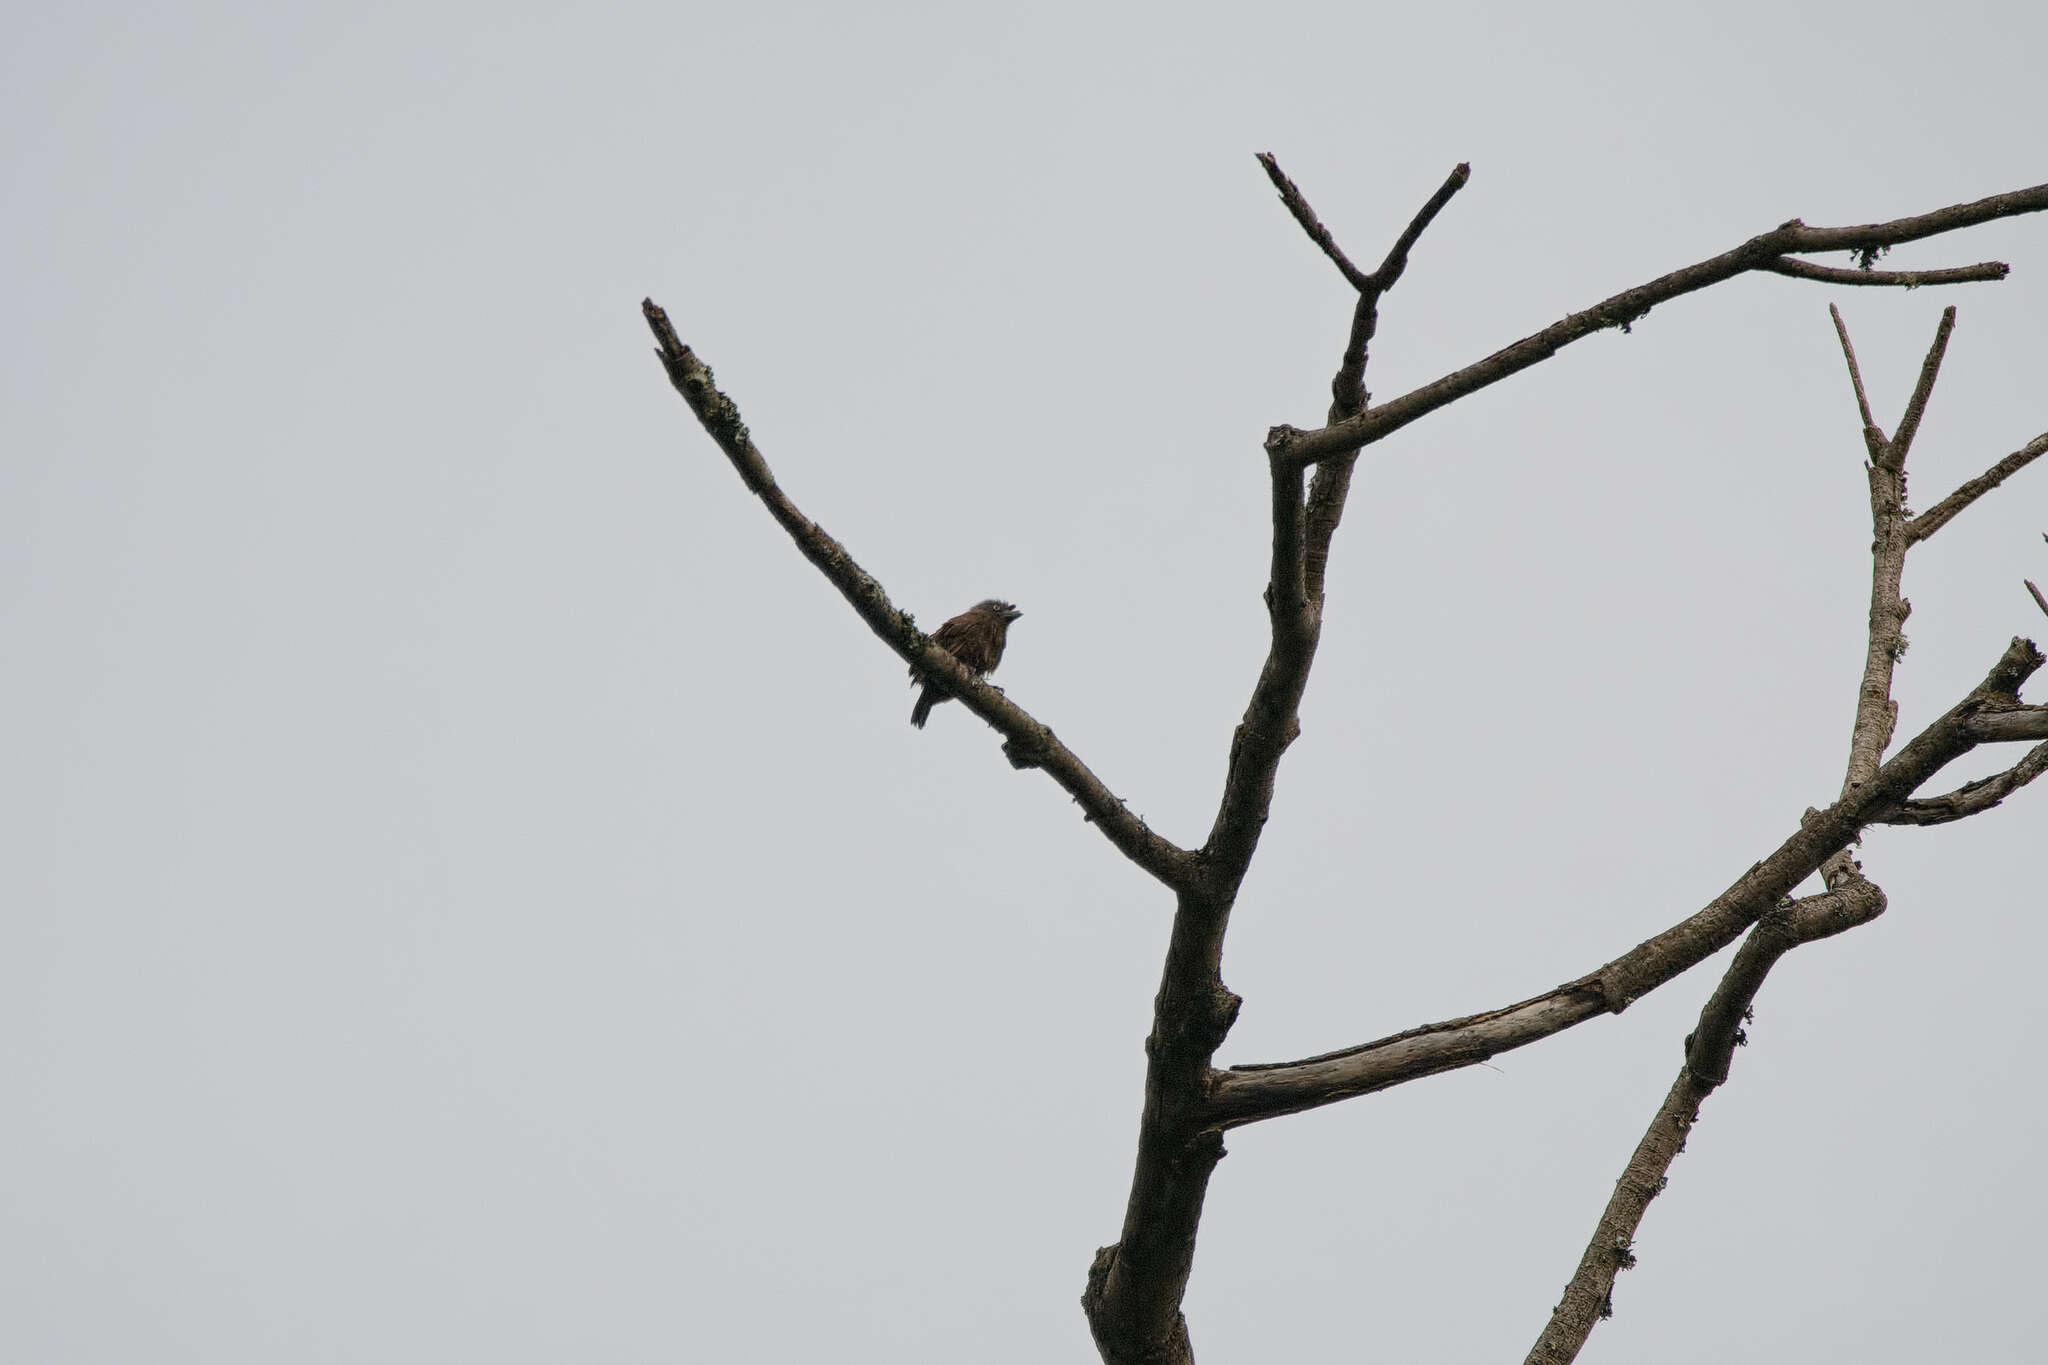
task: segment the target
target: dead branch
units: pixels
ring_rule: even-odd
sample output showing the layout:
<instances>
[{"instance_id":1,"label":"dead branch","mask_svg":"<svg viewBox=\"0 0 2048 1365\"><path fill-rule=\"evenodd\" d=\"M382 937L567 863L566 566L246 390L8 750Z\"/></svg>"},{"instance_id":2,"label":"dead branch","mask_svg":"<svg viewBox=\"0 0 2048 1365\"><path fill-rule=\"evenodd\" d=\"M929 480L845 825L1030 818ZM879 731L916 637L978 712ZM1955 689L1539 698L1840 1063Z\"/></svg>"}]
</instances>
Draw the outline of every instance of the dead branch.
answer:
<instances>
[{"instance_id":1,"label":"dead branch","mask_svg":"<svg viewBox=\"0 0 2048 1365\"><path fill-rule=\"evenodd\" d=\"M1869 462L1865 465L1873 536L1871 554L1872 576L1868 613L1866 659L1854 713L1844 790L1869 778L1890 743L1896 727L1897 708L1891 697L1893 673L1903 649L1903 623L1910 610L1900 591L1906 553L1911 543L1905 532L1906 457L1953 328L1954 308L1945 311L1896 437L1888 439L1869 417L1869 405L1854 364L1854 353L1838 309L1829 307L1855 386Z\"/></svg>"},{"instance_id":2,"label":"dead branch","mask_svg":"<svg viewBox=\"0 0 2048 1365\"><path fill-rule=\"evenodd\" d=\"M2048 451L2048 433L2043 433L2018 450L2002 458L1983 474L1966 482L1933 506L1907 521L1906 526L1912 541L1926 540L1973 503ZM2048 604L2043 604L2044 611L2048 611Z\"/></svg>"},{"instance_id":3,"label":"dead branch","mask_svg":"<svg viewBox=\"0 0 2048 1365\"><path fill-rule=\"evenodd\" d=\"M1873 250L2003 218L2048 209L2048 183L1891 222L1836 228L1813 228L1795 219L1721 254L1617 294L1545 328L1473 364L1369 410L1312 431L1281 424L1270 431L1265 448L1274 458L1306 464L1355 451L1458 399L1546 360L1565 346L1609 327L1627 328L1659 304L1751 271L1762 270L1789 253L1846 250Z\"/></svg>"},{"instance_id":4,"label":"dead branch","mask_svg":"<svg viewBox=\"0 0 2048 1365\"><path fill-rule=\"evenodd\" d=\"M1686 1062L1628 1162L1565 1291L1524 1365L1564 1365L1576 1358L1594 1326L1612 1313L1612 1288L1618 1271L1635 1266L1634 1239L1648 1205L1667 1185L1669 1169L1684 1144L1706 1098L1727 1078L1735 1049L1746 1041L1742 1026L1770 969L1790 949L1865 924L1887 908L1883 892L1864 878L1846 851L1835 855L1822 870L1828 889L1824 894L1778 905L1759 920L1703 1009L1694 1032L1686 1040Z\"/></svg>"},{"instance_id":5,"label":"dead branch","mask_svg":"<svg viewBox=\"0 0 2048 1365\"><path fill-rule=\"evenodd\" d=\"M1087 817L1131 861L1170 887L1182 884L1191 875L1193 856L1155 833L1118 798L1048 728L933 643L838 542L798 510L777 484L734 403L716 388L711 370L679 339L662 308L645 299L642 312L657 342L657 354L678 392L742 478L800 550L841 593L876 635L907 663L942 681L968 708L1006 736L1014 764L1040 767L1081 806Z\"/></svg>"},{"instance_id":6,"label":"dead branch","mask_svg":"<svg viewBox=\"0 0 2048 1365\"><path fill-rule=\"evenodd\" d=\"M1361 293L1373 287L1373 279L1350 261L1291 179L1284 173L1272 153L1259 153L1256 157L1279 193L1283 203L1309 237L1338 268L1345 278Z\"/></svg>"},{"instance_id":7,"label":"dead branch","mask_svg":"<svg viewBox=\"0 0 2048 1365\"><path fill-rule=\"evenodd\" d=\"M1853 346L1838 308L1831 302L1829 311L1846 363L1870 456L1875 459L1885 440L1884 434L1875 422Z\"/></svg>"},{"instance_id":8,"label":"dead branch","mask_svg":"<svg viewBox=\"0 0 2048 1365\"><path fill-rule=\"evenodd\" d=\"M1299 733L1299 706L1321 634L1324 566L1349 485L1349 470L1325 467L1304 501L1302 464L1271 463L1273 550L1266 597L1270 624L1269 652L1232 744L1218 813L1198 858L1203 877L1180 896L1149 1037L1145 1105L1129 1199L1118 1242L1098 1252L1082 1302L1104 1361L1153 1365L1192 1360L1181 1306L1208 1180L1224 1151L1219 1132L1204 1123L1205 1094L1214 1053L1235 1021L1240 1001L1221 981L1222 946L1232 907L1270 810L1279 761ZM1470 175L1461 164L1416 214L1371 276L1358 271L1273 157L1259 158L1294 218L1360 293L1333 389L1332 419L1365 403L1363 376L1379 298L1399 279L1416 240Z\"/></svg>"},{"instance_id":9,"label":"dead branch","mask_svg":"<svg viewBox=\"0 0 2048 1365\"><path fill-rule=\"evenodd\" d=\"M1289 213L1358 294L1323 428L1274 427L1268 436L1273 518L1268 653L1232 746L1218 809L1203 847L1189 852L1150 830L1047 728L927 638L837 541L801 513L778 486L734 405L651 300L642 305L669 379L769 513L887 646L999 731L1013 766L1044 768L1123 854L1176 892L1176 911L1153 1018L1139 1144L1120 1241L1097 1252L1082 1302L1107 1365L1189 1365L1193 1354L1181 1308L1206 1191L1228 1128L1329 1103L1481 1060L1625 1007L1749 932L1687 1045L1687 1063L1625 1177L1533 1359L1568 1359L1599 1314L1635 1228L1706 1094L1725 1079L1740 1020L1775 960L1792 947L1858 925L1883 910L1883 895L1855 871L1844 850L1871 823L1940 823L1990 808L2048 767L2046 743L2001 774L1928 799L1913 794L1948 763L1979 744L2048 736L2048 707L2021 705L2017 690L2044 662L2031 642L2015 639L1982 683L1886 759L1897 715L1889 691L1907 606L1898 591L1905 552L2048 448L2046 434L1916 518L1906 516L1904 467L1954 323L1947 311L1894 437L1876 426L1846 329L1835 315L1866 441L1874 532L1870 643L1843 792L1704 908L1585 976L1522 1002L1299 1061L1215 1070L1211 1063L1241 1004L1224 986L1220 966L1227 922L1271 808L1280 759L1299 733L1299 708L1320 639L1329 551L1361 449L1442 406L1536 364L1596 330L1627 326L1660 303L1750 271L1828 282L1908 288L2002 278L2001 262L1927 271L1844 271L1795 258L1802 252L1877 249L2048 207L2048 184L1878 225L1811 229L1796 219L1722 254L1627 290L1389 403L1374 407L1364 381L1380 298L1399 280L1422 233L1470 177L1461 164L1419 210L1372 273L1359 270L1271 155L1259 157ZM1789 891L1818 869L1827 893L1793 902Z\"/></svg>"},{"instance_id":10,"label":"dead branch","mask_svg":"<svg viewBox=\"0 0 2048 1365\"><path fill-rule=\"evenodd\" d=\"M1848 286L1869 286L1913 288L1964 283L2002 281L2009 273L2009 267L2003 262L1986 262L1968 266L1924 271L1885 271L1825 266L1791 257L1780 257L1760 267L1764 271L1790 277Z\"/></svg>"},{"instance_id":11,"label":"dead branch","mask_svg":"<svg viewBox=\"0 0 2048 1365\"><path fill-rule=\"evenodd\" d=\"M1703 909L1587 975L1524 1002L1294 1062L1237 1065L1212 1075L1207 1121L1225 1129L1334 1103L1439 1072L1460 1069L1567 1029L1603 1013L1616 1012L1726 947L1887 810L1906 800L1938 771L1982 742L1972 722L2010 703L2020 684L2042 666L2043 657L2030 641L2015 639L1983 681L1882 765L1874 776L1802 822L1801 828Z\"/></svg>"},{"instance_id":12,"label":"dead branch","mask_svg":"<svg viewBox=\"0 0 2048 1365\"><path fill-rule=\"evenodd\" d=\"M1803 901L1787 901L1762 915L1702 1011L1697 1029L1686 1041L1687 1061L1634 1153L1557 1307L1527 1358L1528 1365L1564 1365L1576 1358L1597 1320L1612 1315L1612 1285L1618 1270L1634 1266L1633 1240L1650 1198L1665 1187L1667 1172L1708 1095L1726 1080L1734 1047L1745 1040L1740 1027L1774 962L1791 948L1866 922L1884 909L1884 897L1843 848L1820 866L1828 894ZM1953 331L1956 309L1946 308L1894 436L1888 440L1873 420L1851 342L1838 308L1829 308L1854 388L1869 462L1866 466L1873 531L1866 664L1859 686L1842 800L1854 798L1878 777L1899 712L1891 693L1894 665L1904 651L1903 623L1910 609L1900 591L1905 557L1916 541L1905 511L1907 460ZM1865 813L1871 822L1910 805L1954 819L1987 808L2018 784L2014 773L2003 783L1972 784L1932 803L1897 801ZM2007 707L2017 702L2016 682L2010 695L1994 688L1984 697L1985 709ZM1967 736L1978 717L1971 716L1961 726Z\"/></svg>"},{"instance_id":13,"label":"dead branch","mask_svg":"<svg viewBox=\"0 0 2048 1365\"><path fill-rule=\"evenodd\" d=\"M1944 310L1934 338L1904 412L1891 441L1893 461L1902 465L1911 449L1939 372L1955 324L1956 310L1952 305Z\"/></svg>"},{"instance_id":14,"label":"dead branch","mask_svg":"<svg viewBox=\"0 0 2048 1365\"><path fill-rule=\"evenodd\" d=\"M1879 812L1872 823L1904 825L1932 825L1948 823L1994 808L2013 792L2048 771L2048 742L2031 749L2018 763L1996 775L1966 783L1955 790L1937 797L1908 800Z\"/></svg>"}]
</instances>

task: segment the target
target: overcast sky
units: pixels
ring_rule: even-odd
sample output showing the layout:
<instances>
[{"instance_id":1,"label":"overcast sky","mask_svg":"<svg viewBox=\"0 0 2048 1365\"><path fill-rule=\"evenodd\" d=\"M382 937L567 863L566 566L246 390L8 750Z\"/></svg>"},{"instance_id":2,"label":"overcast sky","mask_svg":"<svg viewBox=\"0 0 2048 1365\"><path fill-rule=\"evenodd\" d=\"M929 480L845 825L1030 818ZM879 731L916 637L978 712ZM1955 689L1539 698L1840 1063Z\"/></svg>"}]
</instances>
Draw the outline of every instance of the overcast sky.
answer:
<instances>
[{"instance_id":1,"label":"overcast sky","mask_svg":"<svg viewBox=\"0 0 2048 1365\"><path fill-rule=\"evenodd\" d=\"M694 5L18 5L0 59L0 1186L0 1358L43 1365L673 1361L1034 1362L1093 1359L1076 1297L1122 1217L1168 904L1041 774L1012 772L991 732L953 705L913 732L904 672L764 515L664 381L637 307L650 294L719 374L789 492L928 626L988 594L1024 609L998 679L1169 838L1199 843L1265 642L1266 427L1319 420L1350 307L1342 282L1286 217L1252 158L1272 150L1357 258L1371 263L1457 161L1474 169L1383 309L1370 386L1389 398L1602 297L1777 225L1884 219L2048 180L2040 100L2048 11L2037 5ZM1838 789L1862 654L1869 531L1859 430L1825 307L1839 302L1889 427L1946 303L1961 317L1911 468L1920 507L2048 427L2048 216L1899 250L1888 266L2011 260L2009 282L1902 294L1758 276L1675 302L1407 430L1366 457L1334 555L1323 651L1225 961L1244 1008L1225 1061L1285 1059L1522 998L1589 970L1709 900ZM2048 1114L2039 1089L2048 789L1955 828L1878 832L1864 851L1889 913L1786 960L1643 1234L1589 1362L2040 1360ZM1212 1187L1187 1310L1203 1362L1519 1360L1547 1317L1717 975L1718 959L1628 1010L1490 1064L1235 1134ZM2020 579L2048 580L2048 468L2035 467L1914 554L1901 727L1909 735L1981 677L2013 635L2048 632Z\"/></svg>"}]
</instances>

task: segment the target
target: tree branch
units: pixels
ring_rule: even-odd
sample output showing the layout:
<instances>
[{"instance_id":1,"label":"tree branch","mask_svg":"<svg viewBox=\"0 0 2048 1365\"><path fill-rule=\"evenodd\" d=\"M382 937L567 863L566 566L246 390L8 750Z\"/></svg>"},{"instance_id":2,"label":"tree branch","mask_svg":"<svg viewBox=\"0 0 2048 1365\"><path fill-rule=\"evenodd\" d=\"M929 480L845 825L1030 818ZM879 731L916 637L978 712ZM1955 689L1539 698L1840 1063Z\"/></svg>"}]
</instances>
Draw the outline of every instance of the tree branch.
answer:
<instances>
[{"instance_id":1,"label":"tree branch","mask_svg":"<svg viewBox=\"0 0 2048 1365\"><path fill-rule=\"evenodd\" d=\"M1839 310L1834 304L1830 303L1829 310L1847 366L1867 445L1874 460L1885 439L1884 434L1875 421L1853 347Z\"/></svg>"},{"instance_id":2,"label":"tree branch","mask_svg":"<svg viewBox=\"0 0 2048 1365\"><path fill-rule=\"evenodd\" d=\"M1549 1321L1526 1358L1525 1365L1566 1365L1576 1358L1596 1323L1612 1314L1612 1289L1617 1272L1635 1266L1634 1238L1649 1203L1666 1187L1669 1169L1684 1144L1706 1098L1727 1079L1735 1048L1747 1040L1741 1027L1770 969L1790 949L1868 922L1886 909L1883 891L1865 879L1845 852L1834 855L1822 870L1829 889L1825 894L1778 905L1759 920L1703 1009L1696 1029L1686 1042L1686 1061L1622 1174L1579 1263Z\"/></svg>"},{"instance_id":3,"label":"tree branch","mask_svg":"<svg viewBox=\"0 0 2048 1365\"><path fill-rule=\"evenodd\" d=\"M1666 1186L1669 1170L1709 1094L1727 1079L1734 1048L1745 1041L1741 1026L1770 968L1790 948L1864 923L1884 910L1884 894L1867 881L1844 847L1819 867L1828 893L1802 901L1783 903L1761 916L1701 1013L1697 1029L1686 1039L1687 1060L1627 1166L1564 1293L1527 1359L1527 1365L1566 1365L1577 1357L1596 1322L1612 1314L1612 1290L1617 1271L1634 1266L1633 1240L1650 1200ZM1894 731L1899 711L1890 693L1895 663L1906 647L1901 627L1911 608L1899 592L1906 553L1917 540L1905 511L1906 463L1953 331L1956 310L1946 308L1901 420L1890 440L1874 421L1850 339L1838 309L1829 309L1851 377L1869 458L1866 468L1873 531L1866 664L1859 688L1841 801L1855 800L1883 774L1882 757ZM2032 754L2011 772L1929 801L1901 799L1865 810L1864 820L1902 822L1937 823L1986 809L2033 775L2020 776ZM1978 690L1983 714L2017 704L2017 681L1997 668ZM2000 663L2018 668L2041 656L2017 639ZM1959 726L1964 743L1975 743L1976 713ZM2048 744L2036 752L2048 765Z\"/></svg>"},{"instance_id":4,"label":"tree branch","mask_svg":"<svg viewBox=\"0 0 2048 1365\"><path fill-rule=\"evenodd\" d=\"M1659 304L1750 271L1763 270L1787 253L1880 248L2007 217L2048 209L2048 183L1891 222L1836 228L1811 228L1795 219L1719 255L1609 297L1477 362L1390 401L1310 432L1282 424L1268 432L1267 451L1276 457L1306 465L1363 448L1451 402L1548 359L1565 346L1608 327L1625 328Z\"/></svg>"},{"instance_id":5,"label":"tree branch","mask_svg":"<svg viewBox=\"0 0 2048 1365\"><path fill-rule=\"evenodd\" d=\"M1902 466L1916 436L1954 328L1956 309L1950 305L1944 311L1905 410L1891 440L1894 460Z\"/></svg>"},{"instance_id":6,"label":"tree branch","mask_svg":"<svg viewBox=\"0 0 2048 1365\"><path fill-rule=\"evenodd\" d=\"M1378 301L1404 274L1411 250L1428 226L1470 178L1470 163L1458 163L1426 204L1417 212L1370 279L1370 287L1362 290L1356 304L1346 348L1331 384L1332 398L1326 421L1337 422L1363 412L1371 399L1364 382L1370 343L1376 333ZM1304 580L1309 597L1320 604L1323 598L1330 547L1348 497L1355 454L1333 458L1319 464L1308 498Z\"/></svg>"},{"instance_id":7,"label":"tree branch","mask_svg":"<svg viewBox=\"0 0 2048 1365\"><path fill-rule=\"evenodd\" d=\"M1194 856L1155 833L1118 798L1049 729L930 640L838 542L798 510L778 486L734 403L716 388L711 370L678 338L663 309L645 299L642 311L657 342L657 354L678 392L751 490L801 551L844 596L877 637L907 663L944 682L951 694L1003 735L1013 766L1043 768L1124 855L1171 888L1181 885L1192 876Z\"/></svg>"},{"instance_id":8,"label":"tree branch","mask_svg":"<svg viewBox=\"0 0 2048 1365\"><path fill-rule=\"evenodd\" d=\"M1953 791L1937 797L1904 801L1879 812L1872 823L1900 825L1934 825L1952 822L1996 807L2011 793L2048 771L2048 743L2041 743L2031 750L2016 764L1998 775L1966 783Z\"/></svg>"},{"instance_id":9,"label":"tree branch","mask_svg":"<svg viewBox=\"0 0 2048 1365\"><path fill-rule=\"evenodd\" d=\"M1258 153L1256 158L1279 193L1284 205L1309 237L1338 268L1349 283L1362 292L1372 287L1372 278L1352 263L1335 241L1293 181L1283 172L1272 153Z\"/></svg>"},{"instance_id":10,"label":"tree branch","mask_svg":"<svg viewBox=\"0 0 2048 1365\"><path fill-rule=\"evenodd\" d=\"M1299 732L1298 709L1319 640L1327 555L1348 494L1349 470L1320 470L1304 507L1299 464L1275 460L1272 469L1274 536L1271 575L1266 595L1272 636L1268 655L1243 720L1234 737L1222 798L1202 855L1222 894L1234 896L1269 813L1278 763ZM1311 206L1269 153L1258 156L1295 218L1360 291L1349 339L1333 385L1332 418L1364 406L1363 374L1380 298L1402 275L1416 240L1469 178L1469 165L1461 163L1415 215L1372 275L1359 273L1323 227Z\"/></svg>"},{"instance_id":11,"label":"tree branch","mask_svg":"<svg viewBox=\"0 0 2048 1365\"><path fill-rule=\"evenodd\" d=\"M1865 419L1863 437L1871 458L1865 468L1873 533L1871 552L1872 576L1867 618L1866 666L1860 679L1843 793L1873 776L1895 732L1898 710L1891 693L1894 670L1906 647L1903 624L1911 608L1900 592L1905 558L1914 541L1908 533L1905 506L1907 484L1905 464L1953 330L1956 309L1946 308L1894 437L1887 439L1869 417L1868 403L1855 370L1852 349L1838 309L1829 309L1857 384L1859 409Z\"/></svg>"},{"instance_id":12,"label":"tree branch","mask_svg":"<svg viewBox=\"0 0 2048 1365\"><path fill-rule=\"evenodd\" d=\"M2018 450L2001 459L1983 474L1966 482L1933 506L1907 521L1906 528L1910 539L1915 542L1927 539L1974 502L2048 451L2048 433L2043 433ZM2048 603L2043 603L2043 610L2048 612Z\"/></svg>"},{"instance_id":13,"label":"tree branch","mask_svg":"<svg viewBox=\"0 0 2048 1365\"><path fill-rule=\"evenodd\" d=\"M1373 285L1381 294L1391 289L1405 270L1410 253L1422 234L1455 194L1469 182L1470 162L1461 162L1453 168L1442 185L1414 216L1372 275Z\"/></svg>"},{"instance_id":14,"label":"tree branch","mask_svg":"<svg viewBox=\"0 0 2048 1365\"><path fill-rule=\"evenodd\" d=\"M1565 1030L1599 1014L1619 1011L1727 946L1875 820L1877 813L1903 802L1941 768L1982 742L1976 722L2010 710L2019 685L2042 665L2042 655L2029 641L2014 639L1984 681L1886 761L1872 778L1805 820L1801 828L1706 907L1595 971L1539 996L1493 1011L1425 1026L1337 1052L1285 1063L1234 1066L1211 1075L1207 1123L1226 1129L1340 1101L1436 1073L1461 1068Z\"/></svg>"},{"instance_id":15,"label":"tree branch","mask_svg":"<svg viewBox=\"0 0 2048 1365\"><path fill-rule=\"evenodd\" d=\"M1224 1152L1221 1133L1203 1121L1211 1059L1235 1020L1240 1001L1221 981L1222 947L1231 909L1270 811L1279 761L1300 731L1299 708L1319 640L1323 603L1323 569L1348 487L1348 471L1327 464L1304 501L1302 465L1272 462L1273 551L1266 599L1272 631L1268 654L1233 742L1217 815L1198 859L1200 877L1181 891L1147 1045L1146 1097L1132 1184L1118 1243L1098 1250L1082 1300L1098 1350L1108 1365L1186 1365L1193 1356L1180 1306L1190 1272L1207 1181ZM1372 276L1358 272L1272 156L1259 157L1295 219L1360 292L1349 337L1333 388L1333 414L1364 404L1363 373L1379 297L1400 277L1415 240L1468 176L1461 165L1416 216Z\"/></svg>"},{"instance_id":16,"label":"tree branch","mask_svg":"<svg viewBox=\"0 0 2048 1365\"><path fill-rule=\"evenodd\" d=\"M1912 288L1976 282L1997 282L2007 277L2010 267L2002 262L1986 262L1968 266L1922 271L1885 271L1825 266L1792 257L1780 257L1759 267L1763 271L1790 277L1848 286L1875 286Z\"/></svg>"}]
</instances>

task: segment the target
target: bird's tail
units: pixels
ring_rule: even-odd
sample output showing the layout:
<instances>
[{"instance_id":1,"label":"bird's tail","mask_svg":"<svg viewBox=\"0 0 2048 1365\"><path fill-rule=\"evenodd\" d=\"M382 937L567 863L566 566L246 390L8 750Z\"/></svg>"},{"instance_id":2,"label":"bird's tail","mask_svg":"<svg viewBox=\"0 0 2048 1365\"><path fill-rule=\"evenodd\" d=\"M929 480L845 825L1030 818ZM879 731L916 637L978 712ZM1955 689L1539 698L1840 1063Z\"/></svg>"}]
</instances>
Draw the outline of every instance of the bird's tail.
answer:
<instances>
[{"instance_id":1,"label":"bird's tail","mask_svg":"<svg viewBox=\"0 0 2048 1365\"><path fill-rule=\"evenodd\" d=\"M921 692L914 707L911 718L913 726L921 729L925 726L932 708L941 698L933 688L927 686Z\"/></svg>"}]
</instances>

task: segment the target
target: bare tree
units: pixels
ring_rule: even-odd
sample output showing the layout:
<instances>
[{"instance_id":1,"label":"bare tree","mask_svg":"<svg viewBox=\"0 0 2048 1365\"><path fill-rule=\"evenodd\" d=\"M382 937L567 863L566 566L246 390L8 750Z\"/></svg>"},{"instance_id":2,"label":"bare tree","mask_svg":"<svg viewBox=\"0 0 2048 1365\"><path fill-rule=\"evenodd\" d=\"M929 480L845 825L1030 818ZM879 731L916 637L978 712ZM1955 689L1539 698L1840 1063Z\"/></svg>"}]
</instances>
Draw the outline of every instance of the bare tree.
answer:
<instances>
[{"instance_id":1,"label":"bare tree","mask_svg":"<svg viewBox=\"0 0 2048 1365\"><path fill-rule=\"evenodd\" d=\"M1832 308L1866 446L1873 541L1867 648L1841 791L1700 910L1582 976L1528 999L1297 1060L1217 1068L1212 1062L1241 1005L1222 981L1224 933L1271 808L1280 760L1299 733L1298 709L1319 643L1327 565L1357 459L1365 447L1604 328L1627 328L1658 304L1753 271L1846 286L1913 287L2002 279L2009 268L1998 261L1930 271L1876 270L1874 260L1892 246L2048 207L2048 184L1882 223L1820 229L1793 219L1717 255L1618 293L1412 392L1375 404L1364 383L1381 298L1400 281L1419 238L1469 179L1458 165L1370 272L1355 265L1270 154L1259 158L1286 208L1358 296L1323 427L1274 426L1264 444L1271 477L1270 647L1249 703L1232 739L1226 778L1206 842L1184 849L1149 828L1048 728L922 633L841 545L803 514L777 484L737 409L652 300L642 306L669 378L755 496L888 647L1002 734L1011 765L1047 772L1112 844L1174 897L1176 909L1152 1023L1135 1171L1118 1241L1096 1251L1081 1299L1099 1352L1108 1365L1174 1365L1194 1359L1182 1307L1206 1190L1229 1130L1474 1064L1624 1008L1741 938L1743 942L1687 1039L1677 1078L1622 1173L1559 1303L1527 1356L1530 1362L1572 1361L1609 1305L1615 1273L1633 1264L1634 1234L1707 1097L1726 1080L1747 1011L1775 962L1791 949L1869 922L1887 902L1848 851L1868 826L1945 824L1989 809L2048 769L2048 706L2022 704L2018 690L2044 661L2033 642L2014 638L1978 684L1896 748L1892 679L1909 607L1900 590L1906 553L2048 450L2045 432L1917 515L1907 505L1905 464L1926 410L1956 316L1947 308L1903 412L1890 435L1876 422L1846 329ZM1980 746L2041 740L2004 771L1936 796L1919 794L1943 767ZM1854 252L1852 267L1815 264L1813 252ZM1795 900L1791 892L1817 873L1824 890Z\"/></svg>"}]
</instances>

